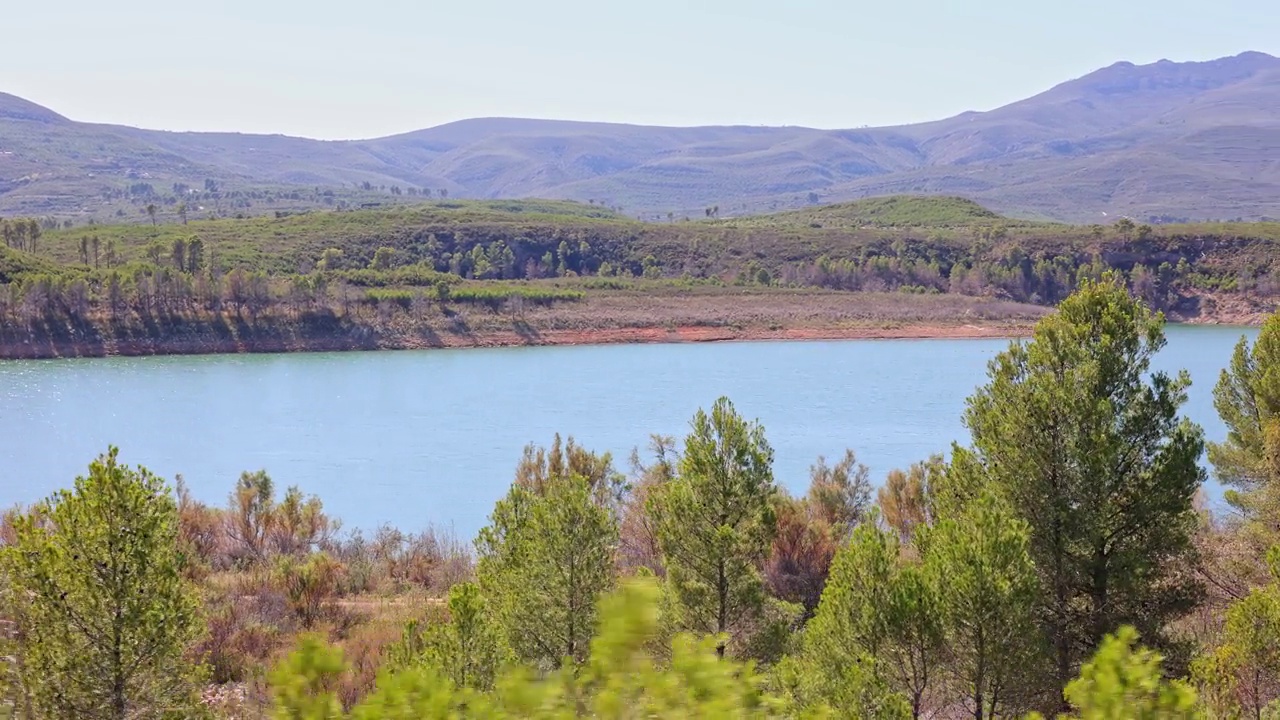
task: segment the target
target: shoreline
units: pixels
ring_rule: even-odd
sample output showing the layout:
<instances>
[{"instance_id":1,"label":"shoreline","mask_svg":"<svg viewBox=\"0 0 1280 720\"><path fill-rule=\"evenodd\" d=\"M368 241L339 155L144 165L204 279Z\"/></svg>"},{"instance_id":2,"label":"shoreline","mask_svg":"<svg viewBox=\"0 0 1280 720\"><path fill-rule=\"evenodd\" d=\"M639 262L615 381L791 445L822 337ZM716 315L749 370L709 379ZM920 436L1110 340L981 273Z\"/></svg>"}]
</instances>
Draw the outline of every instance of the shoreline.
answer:
<instances>
[{"instance_id":1,"label":"shoreline","mask_svg":"<svg viewBox=\"0 0 1280 720\"><path fill-rule=\"evenodd\" d=\"M127 314L117 318L99 318L73 323L0 324L0 360L88 357L229 354L718 342L899 339L1008 339L1028 336L1038 321L1052 312L1052 308L984 298L890 294L744 292L731 294L600 294L579 302L527 308L514 312L474 308L419 308L370 311L364 307L339 314L328 308L285 314L244 315L225 312L163 315ZM1170 323L1193 325L1259 325L1267 315L1235 298L1214 303L1212 313L1166 316Z\"/></svg>"},{"instance_id":2,"label":"shoreline","mask_svg":"<svg viewBox=\"0 0 1280 720\"><path fill-rule=\"evenodd\" d=\"M136 338L81 342L68 340L0 343L0 361L105 357L259 354L277 353L486 348L781 341L988 339L1012 339L1030 336L1034 323L949 324L935 323L905 323L897 325L851 325L772 327L736 327L690 325L673 327L622 327L589 329L513 330L492 330L464 333L398 333L381 337L370 331L297 336L274 334L244 338L176 338L158 339ZM1224 323L1170 322L1175 325L1200 326Z\"/></svg>"},{"instance_id":3,"label":"shoreline","mask_svg":"<svg viewBox=\"0 0 1280 720\"><path fill-rule=\"evenodd\" d=\"M742 328L705 326L600 328L585 330L493 330L465 333L397 334L379 337L370 332L303 336L272 335L244 338L136 338L84 341L66 339L0 343L0 361L108 357L259 354L278 353L487 348L779 341L946 339L1009 339L1029 335L1032 325L977 325L906 324L898 326L804 326L776 328Z\"/></svg>"}]
</instances>

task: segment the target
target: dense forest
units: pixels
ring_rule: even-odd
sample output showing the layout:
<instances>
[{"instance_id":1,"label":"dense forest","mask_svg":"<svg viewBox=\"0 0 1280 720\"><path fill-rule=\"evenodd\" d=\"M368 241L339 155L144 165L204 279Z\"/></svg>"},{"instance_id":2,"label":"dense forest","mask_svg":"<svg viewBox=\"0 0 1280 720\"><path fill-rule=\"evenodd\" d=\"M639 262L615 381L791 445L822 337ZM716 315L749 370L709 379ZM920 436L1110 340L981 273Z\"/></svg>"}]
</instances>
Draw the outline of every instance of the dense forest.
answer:
<instances>
[{"instance_id":1,"label":"dense forest","mask_svg":"<svg viewBox=\"0 0 1280 720\"><path fill-rule=\"evenodd\" d=\"M9 512L0 531L0 612L6 629L0 718L169 718L725 717L978 718L1055 716L1086 718L1264 718L1280 713L1280 463L1280 314L1269 320L1253 345L1242 339L1215 389L1216 407L1229 431L1223 443L1206 443L1201 429L1182 417L1189 377L1151 370L1150 359L1164 345L1164 318L1132 293L1123 277L1088 279L1033 331L991 361L987 379L965 406L966 443L874 482L851 450L834 462L817 458L807 493L792 497L776 482L766 429L722 398L692 418L686 438L656 437L621 470L613 458L558 438L519 457L510 489L472 544L437 530L344 532L318 499L292 487L279 495L266 471L243 473L223 507L210 506L108 450L69 488L34 506ZM1204 455L1226 491L1220 508L1203 501Z\"/></svg>"},{"instance_id":2,"label":"dense forest","mask_svg":"<svg viewBox=\"0 0 1280 720\"><path fill-rule=\"evenodd\" d=\"M443 201L399 207L189 221L184 213L179 222L67 228L25 217L0 221L0 325L10 343L41 337L179 336L193 327L215 326L226 335L256 325L377 328L453 317L455 310L473 308L521 321L524 308L582 302L601 295L674 284L690 288L746 288L964 296L1052 306L1067 296L1080 280L1114 270L1145 303L1178 319L1215 318L1215 302L1228 295L1272 307L1280 285L1277 223L1140 226L1125 218L1110 225L1074 226L1009 220L961 199L895 197L747 218L638 222L596 205L543 201Z\"/></svg>"}]
</instances>

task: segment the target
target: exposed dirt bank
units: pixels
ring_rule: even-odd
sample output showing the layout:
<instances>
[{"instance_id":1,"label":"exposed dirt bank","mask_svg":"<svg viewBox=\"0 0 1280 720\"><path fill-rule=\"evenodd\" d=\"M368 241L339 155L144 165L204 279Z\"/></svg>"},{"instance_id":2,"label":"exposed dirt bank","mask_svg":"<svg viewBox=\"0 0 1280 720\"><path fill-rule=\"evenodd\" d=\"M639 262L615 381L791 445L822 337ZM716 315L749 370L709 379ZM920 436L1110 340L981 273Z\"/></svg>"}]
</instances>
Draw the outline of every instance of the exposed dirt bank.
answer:
<instances>
[{"instance_id":1,"label":"exposed dirt bank","mask_svg":"<svg viewBox=\"0 0 1280 720\"><path fill-rule=\"evenodd\" d=\"M11 340L0 345L0 359L30 359L79 357L345 351L352 350L492 347L780 340L973 338L1014 337L1028 333L1031 325L907 325L898 327L814 326L783 328L743 328L702 326L582 329L537 331L532 328L476 331L465 333L396 333L385 335L369 332L342 332L324 335L268 333L231 337L198 334L157 339L151 338L94 339L49 338L21 341Z\"/></svg>"},{"instance_id":2,"label":"exposed dirt bank","mask_svg":"<svg viewBox=\"0 0 1280 720\"><path fill-rule=\"evenodd\" d=\"M1247 326L1260 326L1277 308L1274 300L1257 298L1241 294L1218 293L1214 294L1197 292L1191 295L1191 302L1187 304L1194 308L1194 312L1185 314L1175 311L1168 313L1169 320L1190 324L1211 324Z\"/></svg>"},{"instance_id":3,"label":"exposed dirt bank","mask_svg":"<svg viewBox=\"0 0 1280 720\"><path fill-rule=\"evenodd\" d=\"M911 296L867 293L823 294L744 293L732 295L625 295L593 297L581 303L530 309L517 315L481 310L339 316L327 311L284 317L248 318L223 314L196 317L126 318L71 327L40 324L24 327L0 324L0 359L327 351L727 341L1015 337L1027 335L1036 321L1052 309L1003 301L947 296ZM1259 325L1272 308L1239 297L1198 298L1195 313L1169 315L1174 322Z\"/></svg>"}]
</instances>

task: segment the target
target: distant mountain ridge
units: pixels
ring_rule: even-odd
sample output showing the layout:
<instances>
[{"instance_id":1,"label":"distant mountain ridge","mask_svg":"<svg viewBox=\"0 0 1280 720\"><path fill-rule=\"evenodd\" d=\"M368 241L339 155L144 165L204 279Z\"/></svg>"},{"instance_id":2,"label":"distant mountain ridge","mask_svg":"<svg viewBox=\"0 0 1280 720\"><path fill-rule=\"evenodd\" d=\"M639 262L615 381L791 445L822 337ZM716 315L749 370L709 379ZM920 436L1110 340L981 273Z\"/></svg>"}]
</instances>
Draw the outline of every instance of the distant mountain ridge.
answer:
<instances>
[{"instance_id":1,"label":"distant mountain ridge","mask_svg":"<svg viewBox=\"0 0 1280 720\"><path fill-rule=\"evenodd\" d=\"M199 187L207 177L227 187L329 187L364 183L444 190L456 198L540 197L598 201L650 218L690 214L715 205L728 215L895 193L959 194L1011 215L1099 223L1119 215L1203 219L1280 217L1280 59L1256 51L1205 62L1117 63L1020 101L986 112L968 112L943 120L899 127L829 130L789 127L716 126L681 128L510 118L471 119L389 137L357 141L321 141L282 136L158 131L75 122L33 103L0 92L0 214L85 214L108 189L144 178L162 190L177 182Z\"/></svg>"}]
</instances>

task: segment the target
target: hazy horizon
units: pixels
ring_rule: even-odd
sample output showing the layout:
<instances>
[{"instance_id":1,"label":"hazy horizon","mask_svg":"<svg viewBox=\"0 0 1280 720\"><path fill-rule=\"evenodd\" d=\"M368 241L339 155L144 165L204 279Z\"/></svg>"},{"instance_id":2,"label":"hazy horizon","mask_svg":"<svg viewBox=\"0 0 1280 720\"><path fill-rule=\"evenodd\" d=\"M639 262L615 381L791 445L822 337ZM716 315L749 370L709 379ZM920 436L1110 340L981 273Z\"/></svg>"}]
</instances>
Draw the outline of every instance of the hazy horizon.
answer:
<instances>
[{"instance_id":1,"label":"hazy horizon","mask_svg":"<svg viewBox=\"0 0 1280 720\"><path fill-rule=\"evenodd\" d=\"M643 7L599 7L577 0L553 0L535 7L491 0L446 7L390 1L357 14L331 0L262 4L231 0L214 7L192 7L137 0L122 8L72 0L65 3L17 6L6 16L8 51L24 61L0 68L0 89L77 120L167 130L280 134L330 140L381 137L483 116L684 127L714 125L850 128L923 122L1008 104L1116 62L1201 61L1252 51L1280 54L1280 16L1260 0L1228 0L1209 6L1138 0L1124 5L1089 1L1050 12L1003 0L959 7L937 1L861 8L823 0L777 5L756 0L732 3L710 0L692 9L672 0L658 0Z\"/></svg>"}]
</instances>

